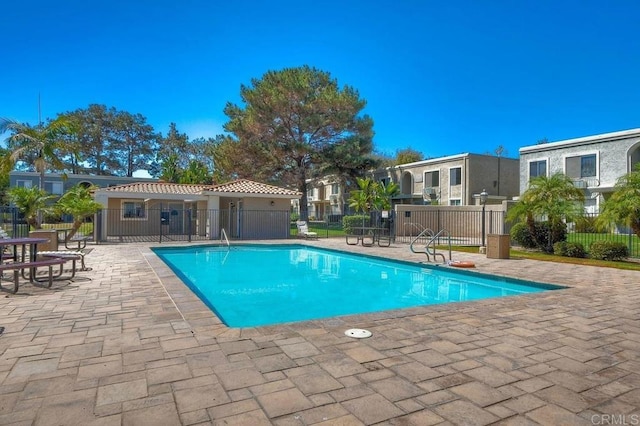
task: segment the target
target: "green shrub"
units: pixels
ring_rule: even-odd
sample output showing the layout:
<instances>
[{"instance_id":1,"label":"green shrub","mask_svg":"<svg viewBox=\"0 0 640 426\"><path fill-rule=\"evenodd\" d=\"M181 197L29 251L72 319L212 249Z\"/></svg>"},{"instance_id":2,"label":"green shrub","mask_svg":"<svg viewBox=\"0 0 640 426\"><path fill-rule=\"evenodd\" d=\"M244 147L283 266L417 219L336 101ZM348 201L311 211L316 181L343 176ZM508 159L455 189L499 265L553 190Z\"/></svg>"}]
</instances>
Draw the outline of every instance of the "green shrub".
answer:
<instances>
[{"instance_id":1,"label":"green shrub","mask_svg":"<svg viewBox=\"0 0 640 426\"><path fill-rule=\"evenodd\" d=\"M555 256L556 255L577 258L584 258L586 253L583 244L576 242L571 242L562 241L556 242L553 246Z\"/></svg>"},{"instance_id":2,"label":"green shrub","mask_svg":"<svg viewBox=\"0 0 640 426\"><path fill-rule=\"evenodd\" d=\"M512 226L510 232L510 236L513 241L524 248L532 249L538 247L532 237L528 227L525 223L519 222Z\"/></svg>"},{"instance_id":3,"label":"green shrub","mask_svg":"<svg viewBox=\"0 0 640 426\"><path fill-rule=\"evenodd\" d=\"M300 217L299 213L291 213L290 217L291 221L291 222L295 222L299 220L300 218Z\"/></svg>"},{"instance_id":4,"label":"green shrub","mask_svg":"<svg viewBox=\"0 0 640 426\"><path fill-rule=\"evenodd\" d=\"M342 220L343 225L343 229L346 234L353 234L352 228L365 226L370 226L370 217L367 215L355 215L351 216L344 216Z\"/></svg>"},{"instance_id":5,"label":"green shrub","mask_svg":"<svg viewBox=\"0 0 640 426\"><path fill-rule=\"evenodd\" d=\"M549 222L536 222L534 225L534 229L533 236L528 227L525 223L518 223L513 226L510 233L512 239L524 248L537 248L549 253L549 245L553 251L553 244L560 241L566 241L566 225L563 223L556 224L551 235L552 240L550 245L549 242Z\"/></svg>"},{"instance_id":6,"label":"green shrub","mask_svg":"<svg viewBox=\"0 0 640 426\"><path fill-rule=\"evenodd\" d=\"M607 260L621 260L628 257L628 247L624 243L605 240L598 240L591 243L589 251L590 257L594 259Z\"/></svg>"}]
</instances>

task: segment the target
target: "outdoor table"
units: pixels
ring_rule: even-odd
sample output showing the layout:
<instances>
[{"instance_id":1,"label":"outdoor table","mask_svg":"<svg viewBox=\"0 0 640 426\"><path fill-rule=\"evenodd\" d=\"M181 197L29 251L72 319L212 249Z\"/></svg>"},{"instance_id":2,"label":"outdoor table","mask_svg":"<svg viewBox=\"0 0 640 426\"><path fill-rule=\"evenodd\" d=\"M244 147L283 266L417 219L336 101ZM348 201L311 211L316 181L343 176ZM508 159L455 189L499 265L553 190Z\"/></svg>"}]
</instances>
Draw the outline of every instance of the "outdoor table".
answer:
<instances>
[{"instance_id":1,"label":"outdoor table","mask_svg":"<svg viewBox=\"0 0 640 426\"><path fill-rule=\"evenodd\" d=\"M58 233L58 238L60 241L60 233L64 233L63 234L62 242L63 241L66 249L76 249L78 250L86 248L87 241L91 240L91 237L76 234L67 242L67 237L68 233L73 229L71 228L61 228L57 229ZM77 243L77 247L69 247L69 243Z\"/></svg>"},{"instance_id":2,"label":"outdoor table","mask_svg":"<svg viewBox=\"0 0 640 426\"><path fill-rule=\"evenodd\" d=\"M387 228L373 227L352 227L353 232L357 232L358 233L346 235L346 240L347 244L352 245L356 245L360 243L364 246L370 246L377 242L379 246L383 246L388 247L390 244L390 239L387 233L388 229ZM388 237L383 239L385 239L387 243L384 245L381 244L381 237ZM349 237L356 237L356 242L354 243L350 242Z\"/></svg>"},{"instance_id":3,"label":"outdoor table","mask_svg":"<svg viewBox=\"0 0 640 426\"><path fill-rule=\"evenodd\" d=\"M21 247L21 261L24 262L26 258L27 246L29 246L29 261L36 261L37 249L37 244L49 241L45 238L21 237L19 238L4 238L0 239L0 252L3 252L5 247L9 246L13 246L13 260L18 262L18 247ZM3 261L0 257L0 263Z\"/></svg>"}]
</instances>

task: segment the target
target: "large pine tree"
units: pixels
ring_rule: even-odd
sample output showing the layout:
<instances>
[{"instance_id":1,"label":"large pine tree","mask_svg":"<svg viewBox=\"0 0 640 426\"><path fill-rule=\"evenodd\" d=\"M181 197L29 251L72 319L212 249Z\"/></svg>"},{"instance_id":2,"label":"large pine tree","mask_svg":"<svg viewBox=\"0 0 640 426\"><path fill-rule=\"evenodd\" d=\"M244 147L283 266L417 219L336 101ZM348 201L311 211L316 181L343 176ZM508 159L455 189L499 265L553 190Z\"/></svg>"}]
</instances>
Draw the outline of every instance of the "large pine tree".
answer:
<instances>
[{"instance_id":1,"label":"large pine tree","mask_svg":"<svg viewBox=\"0 0 640 426\"><path fill-rule=\"evenodd\" d=\"M244 106L227 103L224 112L230 118L224 129L235 135L236 149L230 150L235 156L234 163L238 177L246 177L294 187L302 193L301 212L302 219L308 217L306 180L314 176L314 170L327 163L329 151L335 153L332 147L356 142L366 150L356 150L364 156L372 148L373 120L362 112L366 104L355 89L348 86L341 87L328 73L306 66L267 72L261 79L253 79L250 86L241 86L241 96ZM362 168L362 161L359 156L354 163L354 168Z\"/></svg>"}]
</instances>

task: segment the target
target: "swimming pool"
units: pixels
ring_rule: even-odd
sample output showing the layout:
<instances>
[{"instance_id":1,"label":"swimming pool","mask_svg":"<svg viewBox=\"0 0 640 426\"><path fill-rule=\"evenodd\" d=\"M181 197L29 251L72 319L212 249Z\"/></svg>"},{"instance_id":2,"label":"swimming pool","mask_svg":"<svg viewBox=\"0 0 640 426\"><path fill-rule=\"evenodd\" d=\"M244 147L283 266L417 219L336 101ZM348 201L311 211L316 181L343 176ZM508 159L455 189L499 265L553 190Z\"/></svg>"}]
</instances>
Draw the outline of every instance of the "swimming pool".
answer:
<instances>
[{"instance_id":1,"label":"swimming pool","mask_svg":"<svg viewBox=\"0 0 640 426\"><path fill-rule=\"evenodd\" d=\"M218 316L228 327L252 327L354 314L368 313L394 309L507 296L546 291L562 287L472 273L444 268L383 259L299 245L239 245L228 248L217 246L164 247L152 249Z\"/></svg>"}]
</instances>

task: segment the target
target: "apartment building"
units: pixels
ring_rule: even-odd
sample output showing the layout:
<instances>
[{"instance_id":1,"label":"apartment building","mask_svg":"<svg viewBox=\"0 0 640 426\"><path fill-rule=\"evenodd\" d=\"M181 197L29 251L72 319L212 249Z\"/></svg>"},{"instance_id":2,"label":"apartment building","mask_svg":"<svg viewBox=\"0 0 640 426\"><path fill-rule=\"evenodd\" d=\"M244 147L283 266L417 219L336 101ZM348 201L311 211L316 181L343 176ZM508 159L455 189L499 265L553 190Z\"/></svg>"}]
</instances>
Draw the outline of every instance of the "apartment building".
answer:
<instances>
[{"instance_id":1,"label":"apartment building","mask_svg":"<svg viewBox=\"0 0 640 426\"><path fill-rule=\"evenodd\" d=\"M465 153L461 154L430 159L417 162L399 165L377 170L372 173L374 179L385 183L394 182L400 185L400 194L392 200L394 204L431 204L455 206L461 206L477 204L477 195L484 190L489 194L489 202L498 203L505 199L509 199L519 194L519 161L515 159L479 154Z\"/></svg>"},{"instance_id":2,"label":"apartment building","mask_svg":"<svg viewBox=\"0 0 640 426\"><path fill-rule=\"evenodd\" d=\"M519 150L520 156L520 193L526 191L531 178L542 175L549 176L558 173L563 173L572 179L575 186L583 190L585 194L585 211L595 213L599 211L600 203L610 195L618 178L634 169L635 165L640 162L640 129L627 130L523 147Z\"/></svg>"}]
</instances>

